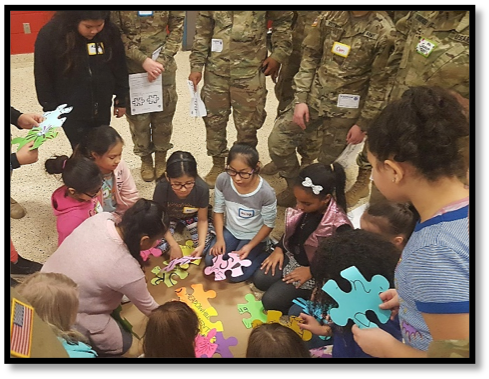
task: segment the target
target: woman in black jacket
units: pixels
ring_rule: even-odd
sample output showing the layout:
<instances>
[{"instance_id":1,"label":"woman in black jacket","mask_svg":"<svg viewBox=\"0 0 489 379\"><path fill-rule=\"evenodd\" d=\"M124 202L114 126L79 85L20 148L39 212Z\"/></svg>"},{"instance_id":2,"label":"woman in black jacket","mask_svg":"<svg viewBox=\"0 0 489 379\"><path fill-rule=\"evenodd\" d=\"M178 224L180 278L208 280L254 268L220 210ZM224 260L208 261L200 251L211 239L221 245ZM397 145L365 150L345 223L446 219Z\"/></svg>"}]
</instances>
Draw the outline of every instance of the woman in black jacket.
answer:
<instances>
[{"instance_id":1,"label":"woman in black jacket","mask_svg":"<svg viewBox=\"0 0 489 379\"><path fill-rule=\"evenodd\" d=\"M44 111L52 111L62 104L67 104L74 107L62 126L73 148L79 143L89 128L110 124L112 100L114 94L114 114L118 119L125 114L125 108L129 90L127 69L124 48L118 29L110 20L110 11L58 11L51 20L40 31L36 40L34 56L34 72L37 97Z\"/></svg>"}]
</instances>

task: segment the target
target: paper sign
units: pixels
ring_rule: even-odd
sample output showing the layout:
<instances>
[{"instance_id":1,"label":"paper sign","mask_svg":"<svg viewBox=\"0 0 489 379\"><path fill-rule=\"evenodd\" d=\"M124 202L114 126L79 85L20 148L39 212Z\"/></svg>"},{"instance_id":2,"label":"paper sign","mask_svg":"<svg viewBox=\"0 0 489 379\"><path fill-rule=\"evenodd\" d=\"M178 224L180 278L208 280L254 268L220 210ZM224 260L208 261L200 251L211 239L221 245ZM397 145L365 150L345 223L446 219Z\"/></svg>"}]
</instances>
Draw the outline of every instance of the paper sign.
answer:
<instances>
[{"instance_id":1,"label":"paper sign","mask_svg":"<svg viewBox=\"0 0 489 379\"><path fill-rule=\"evenodd\" d=\"M349 168L352 164L356 164L356 160L358 155L361 151L363 149L364 143L365 142L362 142L358 144L348 144L341 154L340 155L340 156L334 161L342 165L344 169Z\"/></svg>"},{"instance_id":2,"label":"paper sign","mask_svg":"<svg viewBox=\"0 0 489 379\"><path fill-rule=\"evenodd\" d=\"M356 229L360 229L360 219L368 205L368 203L366 203L354 209L347 214L348 217L352 223L353 227Z\"/></svg>"},{"instance_id":3,"label":"paper sign","mask_svg":"<svg viewBox=\"0 0 489 379\"><path fill-rule=\"evenodd\" d=\"M159 56L163 46L161 46L155 50L152 54L152 60L156 61Z\"/></svg>"},{"instance_id":4,"label":"paper sign","mask_svg":"<svg viewBox=\"0 0 489 379\"><path fill-rule=\"evenodd\" d=\"M223 40L221 39L212 39L211 46L211 51L214 52L222 52L223 48Z\"/></svg>"},{"instance_id":5,"label":"paper sign","mask_svg":"<svg viewBox=\"0 0 489 379\"><path fill-rule=\"evenodd\" d=\"M189 80L187 81L191 97L190 104L190 116L193 117L203 117L207 116L207 113L205 105L200 96L200 92L199 90L195 91L194 86L192 81Z\"/></svg>"},{"instance_id":6,"label":"paper sign","mask_svg":"<svg viewBox=\"0 0 489 379\"><path fill-rule=\"evenodd\" d=\"M339 94L338 96L337 107L344 108L359 108L360 96L356 95L344 94Z\"/></svg>"},{"instance_id":7,"label":"paper sign","mask_svg":"<svg viewBox=\"0 0 489 379\"><path fill-rule=\"evenodd\" d=\"M161 74L156 80L150 82L148 79L148 74L146 73L129 74L130 98L131 114L134 115L155 112L159 112L163 110L162 78Z\"/></svg>"}]
</instances>

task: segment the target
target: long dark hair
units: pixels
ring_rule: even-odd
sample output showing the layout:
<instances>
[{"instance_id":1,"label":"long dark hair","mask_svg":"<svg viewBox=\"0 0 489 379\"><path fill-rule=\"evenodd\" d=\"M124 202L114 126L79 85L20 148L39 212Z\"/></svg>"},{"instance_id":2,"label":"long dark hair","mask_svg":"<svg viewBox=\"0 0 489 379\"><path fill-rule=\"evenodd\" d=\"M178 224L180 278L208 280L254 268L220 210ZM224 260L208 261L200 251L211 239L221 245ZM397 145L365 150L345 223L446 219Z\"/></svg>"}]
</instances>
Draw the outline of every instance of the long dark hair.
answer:
<instances>
[{"instance_id":1,"label":"long dark hair","mask_svg":"<svg viewBox=\"0 0 489 379\"><path fill-rule=\"evenodd\" d=\"M97 35L97 41L104 42L105 58L107 62L111 60L112 56L112 48L113 42L116 38L120 38L120 34L115 24L110 21L110 11L57 11L50 22L57 26L58 32L64 38L61 44L57 41L53 41L56 46L57 55L66 61L66 66L62 74L69 74L76 66L82 57L82 52L85 54L84 38L78 33L78 26L81 21L86 20L104 20L105 24L103 29Z\"/></svg>"},{"instance_id":2,"label":"long dark hair","mask_svg":"<svg viewBox=\"0 0 489 379\"><path fill-rule=\"evenodd\" d=\"M92 153L95 153L100 156L104 155L108 151L116 144L119 143L125 144L119 133L112 127L108 125L102 125L98 127L91 128L89 132L75 148L73 155L76 156L82 155L88 158L92 158Z\"/></svg>"},{"instance_id":3,"label":"long dark hair","mask_svg":"<svg viewBox=\"0 0 489 379\"><path fill-rule=\"evenodd\" d=\"M142 237L147 236L151 239L164 235L168 229L169 221L168 215L166 211L163 207L154 201L141 198L130 208L125 212L121 220L117 226L121 228L123 236L123 240L132 256L140 263L143 268L144 263L140 254L140 242Z\"/></svg>"},{"instance_id":4,"label":"long dark hair","mask_svg":"<svg viewBox=\"0 0 489 379\"><path fill-rule=\"evenodd\" d=\"M166 168L166 173L167 177L175 179L181 177L185 175L193 178L197 178L197 163L195 159L191 153L183 151L174 151L170 156L167 161Z\"/></svg>"}]
</instances>

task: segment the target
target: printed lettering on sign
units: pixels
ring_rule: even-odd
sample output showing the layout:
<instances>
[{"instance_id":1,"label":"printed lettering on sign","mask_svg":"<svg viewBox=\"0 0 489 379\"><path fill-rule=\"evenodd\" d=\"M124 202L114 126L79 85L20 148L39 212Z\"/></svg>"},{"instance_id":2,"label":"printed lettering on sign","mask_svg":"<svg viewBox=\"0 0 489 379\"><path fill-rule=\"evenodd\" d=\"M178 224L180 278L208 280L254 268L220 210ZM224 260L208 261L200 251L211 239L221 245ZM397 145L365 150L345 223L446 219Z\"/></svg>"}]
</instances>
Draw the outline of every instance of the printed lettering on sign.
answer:
<instances>
[{"instance_id":1,"label":"printed lettering on sign","mask_svg":"<svg viewBox=\"0 0 489 379\"><path fill-rule=\"evenodd\" d=\"M436 44L435 43L424 38L422 38L416 47L416 52L427 58L429 56L436 46Z\"/></svg>"},{"instance_id":2,"label":"printed lettering on sign","mask_svg":"<svg viewBox=\"0 0 489 379\"><path fill-rule=\"evenodd\" d=\"M250 218L255 216L255 212L254 210L250 210L239 208L239 209L238 213L239 217L244 218Z\"/></svg>"}]
</instances>

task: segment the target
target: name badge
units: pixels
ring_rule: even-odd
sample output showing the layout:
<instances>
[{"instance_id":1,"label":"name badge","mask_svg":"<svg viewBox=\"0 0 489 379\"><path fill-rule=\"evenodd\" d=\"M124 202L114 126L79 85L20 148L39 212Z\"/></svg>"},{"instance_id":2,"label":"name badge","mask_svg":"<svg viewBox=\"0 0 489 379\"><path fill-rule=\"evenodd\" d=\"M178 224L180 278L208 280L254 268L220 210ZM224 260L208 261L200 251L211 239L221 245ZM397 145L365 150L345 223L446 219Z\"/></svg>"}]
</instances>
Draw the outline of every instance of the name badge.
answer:
<instances>
[{"instance_id":1,"label":"name badge","mask_svg":"<svg viewBox=\"0 0 489 379\"><path fill-rule=\"evenodd\" d=\"M198 208L192 207L184 207L183 209L183 213L186 214L192 214L198 211Z\"/></svg>"},{"instance_id":2,"label":"name badge","mask_svg":"<svg viewBox=\"0 0 489 379\"><path fill-rule=\"evenodd\" d=\"M348 45L337 42L334 42L334 44L331 51L332 53L345 58L348 56L351 49L352 48Z\"/></svg>"},{"instance_id":3,"label":"name badge","mask_svg":"<svg viewBox=\"0 0 489 379\"><path fill-rule=\"evenodd\" d=\"M312 27L316 27L318 24L318 19L317 17L311 25Z\"/></svg>"},{"instance_id":4,"label":"name badge","mask_svg":"<svg viewBox=\"0 0 489 379\"><path fill-rule=\"evenodd\" d=\"M239 217L244 218L250 218L255 216L255 211L253 210L248 210L240 208L239 209L238 213Z\"/></svg>"},{"instance_id":5,"label":"name badge","mask_svg":"<svg viewBox=\"0 0 489 379\"><path fill-rule=\"evenodd\" d=\"M416 47L416 52L423 56L427 58L436 47L437 46L434 42L427 40L429 39L422 38L419 42Z\"/></svg>"},{"instance_id":6,"label":"name badge","mask_svg":"<svg viewBox=\"0 0 489 379\"><path fill-rule=\"evenodd\" d=\"M88 55L95 55L99 54L100 55L104 54L104 47L103 43L87 43L87 47Z\"/></svg>"},{"instance_id":7,"label":"name badge","mask_svg":"<svg viewBox=\"0 0 489 379\"><path fill-rule=\"evenodd\" d=\"M339 94L337 103L337 107L344 108L359 108L360 96L356 95L344 94Z\"/></svg>"},{"instance_id":8,"label":"name badge","mask_svg":"<svg viewBox=\"0 0 489 379\"><path fill-rule=\"evenodd\" d=\"M211 47L211 51L214 52L222 52L223 48L223 40L221 39L212 39Z\"/></svg>"},{"instance_id":9,"label":"name badge","mask_svg":"<svg viewBox=\"0 0 489 379\"><path fill-rule=\"evenodd\" d=\"M153 11L138 11L138 16L140 17L144 17L153 16Z\"/></svg>"}]
</instances>

